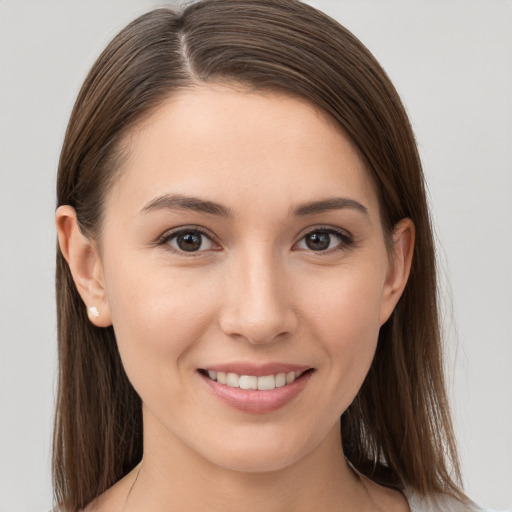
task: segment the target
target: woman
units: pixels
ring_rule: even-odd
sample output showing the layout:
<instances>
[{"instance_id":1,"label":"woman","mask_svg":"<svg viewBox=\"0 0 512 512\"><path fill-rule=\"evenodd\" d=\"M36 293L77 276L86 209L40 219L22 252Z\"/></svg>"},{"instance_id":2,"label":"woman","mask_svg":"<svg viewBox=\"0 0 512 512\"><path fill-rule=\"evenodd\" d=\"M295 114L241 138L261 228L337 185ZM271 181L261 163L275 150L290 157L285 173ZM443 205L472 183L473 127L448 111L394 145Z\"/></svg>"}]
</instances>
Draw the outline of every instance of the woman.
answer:
<instances>
[{"instance_id":1,"label":"woman","mask_svg":"<svg viewBox=\"0 0 512 512\"><path fill-rule=\"evenodd\" d=\"M376 61L356 38L324 14L293 0L204 0L177 13L169 9L154 10L131 23L109 45L90 71L73 110L59 164L57 224L60 246L57 265L60 375L54 443L54 474L57 506L64 511L257 510L479 510L463 495L444 385L437 314L435 258L420 163L408 119L394 88Z\"/></svg>"}]
</instances>

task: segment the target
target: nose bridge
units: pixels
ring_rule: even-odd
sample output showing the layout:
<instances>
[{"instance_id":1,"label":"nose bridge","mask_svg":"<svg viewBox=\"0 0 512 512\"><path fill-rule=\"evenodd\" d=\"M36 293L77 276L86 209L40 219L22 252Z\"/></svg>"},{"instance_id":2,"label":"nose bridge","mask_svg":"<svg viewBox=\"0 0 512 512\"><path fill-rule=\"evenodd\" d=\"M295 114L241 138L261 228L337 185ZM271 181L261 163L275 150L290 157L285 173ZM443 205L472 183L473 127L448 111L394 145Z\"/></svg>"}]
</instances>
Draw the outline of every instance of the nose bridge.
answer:
<instances>
[{"instance_id":1,"label":"nose bridge","mask_svg":"<svg viewBox=\"0 0 512 512\"><path fill-rule=\"evenodd\" d=\"M254 344L259 344L271 342L279 336L291 332L295 325L295 316L291 304L290 290L287 284L283 264L267 244L260 244L259 247L241 251L232 266L232 270L226 288L225 306L221 320L221 328L228 334L245 338Z\"/></svg>"}]
</instances>

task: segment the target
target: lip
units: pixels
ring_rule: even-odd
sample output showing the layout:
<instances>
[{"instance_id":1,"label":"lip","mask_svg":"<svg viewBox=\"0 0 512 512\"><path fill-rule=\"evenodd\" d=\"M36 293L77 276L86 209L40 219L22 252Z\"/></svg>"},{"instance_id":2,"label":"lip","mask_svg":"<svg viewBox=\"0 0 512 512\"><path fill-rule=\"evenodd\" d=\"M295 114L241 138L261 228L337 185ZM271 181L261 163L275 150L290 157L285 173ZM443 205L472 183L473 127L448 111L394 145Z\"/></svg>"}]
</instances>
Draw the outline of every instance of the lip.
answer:
<instances>
[{"instance_id":1,"label":"lip","mask_svg":"<svg viewBox=\"0 0 512 512\"><path fill-rule=\"evenodd\" d=\"M286 372L285 367L289 371L301 371L305 372L291 384L271 390L247 390L231 387L210 379L207 375L199 371L197 373L212 394L218 399L228 406L247 413L262 414L273 412L283 407L292 401L304 388L307 384L314 371L311 367L288 365L274 365L270 364L256 367L252 365L224 365L212 367L208 367L208 370L233 372L242 375L262 376L277 373ZM274 372L275 367L279 370Z\"/></svg>"}]
</instances>

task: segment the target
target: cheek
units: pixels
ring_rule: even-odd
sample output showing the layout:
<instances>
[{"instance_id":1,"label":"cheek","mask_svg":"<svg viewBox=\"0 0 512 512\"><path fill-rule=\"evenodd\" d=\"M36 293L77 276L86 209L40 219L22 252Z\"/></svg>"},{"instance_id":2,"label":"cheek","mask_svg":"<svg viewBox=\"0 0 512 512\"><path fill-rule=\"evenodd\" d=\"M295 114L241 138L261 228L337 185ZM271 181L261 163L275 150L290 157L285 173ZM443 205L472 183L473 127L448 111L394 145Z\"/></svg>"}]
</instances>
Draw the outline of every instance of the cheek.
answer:
<instances>
[{"instance_id":1,"label":"cheek","mask_svg":"<svg viewBox=\"0 0 512 512\"><path fill-rule=\"evenodd\" d=\"M359 390L372 362L377 343L380 326L379 321L383 275L374 269L368 268L349 272L335 279L331 279L316 288L314 296L310 296L310 307L308 311L308 323L312 330L310 336L320 341L325 354L325 364L329 374L333 405L342 412L348 407Z\"/></svg>"},{"instance_id":2,"label":"cheek","mask_svg":"<svg viewBox=\"0 0 512 512\"><path fill-rule=\"evenodd\" d=\"M384 278L383 273L373 267L347 269L324 276L322 280L306 283L299 295L306 299L303 309L308 311L308 315L313 323L324 332L327 337L332 340L338 339L336 345L341 347L352 342L362 341L367 337L363 335L378 332L381 301Z\"/></svg>"},{"instance_id":3,"label":"cheek","mask_svg":"<svg viewBox=\"0 0 512 512\"><path fill-rule=\"evenodd\" d=\"M181 273L164 268L145 271L141 265L131 265L130 272L125 272L120 264L113 269L109 276L109 300L114 328L119 349L127 374L137 389L137 382L149 382L155 379L169 383L173 380L169 370L169 363L176 363L193 349L214 316L215 306L209 294L205 293L204 282L192 279ZM147 379L148 375L152 375L152 379Z\"/></svg>"}]
</instances>

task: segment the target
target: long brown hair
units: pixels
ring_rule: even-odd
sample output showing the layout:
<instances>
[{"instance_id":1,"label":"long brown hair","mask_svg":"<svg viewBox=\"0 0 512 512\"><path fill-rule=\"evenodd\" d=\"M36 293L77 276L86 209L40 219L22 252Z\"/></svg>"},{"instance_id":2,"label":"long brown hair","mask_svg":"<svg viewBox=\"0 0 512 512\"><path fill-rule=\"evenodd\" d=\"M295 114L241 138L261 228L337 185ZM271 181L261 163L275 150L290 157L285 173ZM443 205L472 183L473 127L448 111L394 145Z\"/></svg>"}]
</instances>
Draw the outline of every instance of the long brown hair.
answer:
<instances>
[{"instance_id":1,"label":"long brown hair","mask_svg":"<svg viewBox=\"0 0 512 512\"><path fill-rule=\"evenodd\" d=\"M115 180L122 159L121 142L132 127L175 92L201 82L228 82L242 84L253 90L279 91L305 99L324 110L341 126L359 150L378 191L384 228L389 236L398 220L409 216L416 226L416 242L410 280L393 314L380 331L377 351L371 369L358 395L342 417L341 426L345 455L358 470L383 485L412 488L421 494L448 493L464 500L444 381L437 304L435 255L421 165L410 123L393 85L372 55L351 33L323 13L295 0L203 0L177 12L169 8L155 9L132 22L115 37L93 66L79 94L69 122L60 159L57 185L58 205L68 204L75 207L80 228L91 239L99 238L104 198ZM124 373L112 327L99 329L91 324L62 254L58 251L56 273L59 351L59 383L54 435L53 470L56 504L64 511L77 511L125 475L142 457L142 425L141 402Z\"/></svg>"}]
</instances>

